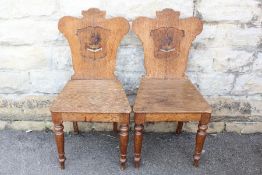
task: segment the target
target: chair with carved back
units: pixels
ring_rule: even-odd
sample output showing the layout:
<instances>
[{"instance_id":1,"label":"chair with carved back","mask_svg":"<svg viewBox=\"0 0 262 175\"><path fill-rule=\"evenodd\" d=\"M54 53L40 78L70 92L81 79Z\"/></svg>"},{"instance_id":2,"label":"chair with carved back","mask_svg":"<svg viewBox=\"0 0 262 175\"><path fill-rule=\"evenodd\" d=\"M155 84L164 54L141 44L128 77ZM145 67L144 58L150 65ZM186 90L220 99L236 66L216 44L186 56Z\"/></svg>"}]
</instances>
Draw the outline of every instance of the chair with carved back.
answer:
<instances>
[{"instance_id":1,"label":"chair with carved back","mask_svg":"<svg viewBox=\"0 0 262 175\"><path fill-rule=\"evenodd\" d=\"M134 158L135 167L140 167L143 132L145 122L169 122L174 121L178 122L176 132L179 134L182 130L183 122L190 121L199 121L196 139L196 143L194 157L194 165L198 166L202 149L206 135L207 125L209 123L211 115L211 108L202 96L186 76L185 72L187 64L189 50L194 39L197 35L201 33L203 24L200 20L194 17L183 19L179 19L180 13L171 9L166 9L156 12L156 19L144 17L139 17L132 23L132 29L141 41L144 48L144 63L146 71L146 75L141 81L133 109L135 114Z\"/></svg>"},{"instance_id":2,"label":"chair with carved back","mask_svg":"<svg viewBox=\"0 0 262 175\"><path fill-rule=\"evenodd\" d=\"M73 121L74 132L78 133L78 121L95 122L113 122L114 131L117 131L117 123L120 124L120 167L125 169L128 140L129 120L129 116L131 109L124 91L120 83L114 75L117 49L123 36L129 31L129 24L126 19L119 17L109 19L105 19L105 12L98 9L93 8L86 11L82 11L83 18L78 18L67 16L60 19L58 27L60 32L62 32L68 41L71 49L74 74L71 79L66 85L62 91L54 101L50 109L54 126L55 138L58 151L60 166L64 169L65 156L64 151L64 142L63 121Z\"/></svg>"}]
</instances>

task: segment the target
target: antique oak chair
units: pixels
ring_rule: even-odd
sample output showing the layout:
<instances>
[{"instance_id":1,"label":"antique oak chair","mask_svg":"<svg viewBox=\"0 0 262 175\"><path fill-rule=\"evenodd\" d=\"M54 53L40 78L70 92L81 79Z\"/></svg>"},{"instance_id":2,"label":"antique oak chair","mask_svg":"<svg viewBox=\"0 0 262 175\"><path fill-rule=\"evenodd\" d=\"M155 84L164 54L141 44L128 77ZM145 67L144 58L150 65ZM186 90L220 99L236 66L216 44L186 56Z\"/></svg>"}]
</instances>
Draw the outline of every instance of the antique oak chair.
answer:
<instances>
[{"instance_id":1,"label":"antique oak chair","mask_svg":"<svg viewBox=\"0 0 262 175\"><path fill-rule=\"evenodd\" d=\"M176 132L181 133L183 122L188 121L199 121L198 129L196 137L196 142L194 158L194 165L198 166L202 149L206 135L207 125L209 123L211 115L211 109L208 104L191 82L187 78L185 74L190 46L195 37L202 31L202 22L198 19L193 17L185 19L179 19L180 13L171 9L163 9L165 10L156 12L156 19L152 19L144 17L139 17L133 22L132 27L133 30L142 42L144 49L144 61L147 74L142 80L137 95L134 107L135 119L134 153L134 162L136 167L140 167L144 122L163 122L178 121Z\"/></svg>"},{"instance_id":2,"label":"antique oak chair","mask_svg":"<svg viewBox=\"0 0 262 175\"><path fill-rule=\"evenodd\" d=\"M122 38L129 30L129 25L128 21L120 17L109 19L105 19L105 12L93 8L86 11L82 11L83 18L82 19L67 16L60 19L59 24L59 31L62 32L68 41L71 49L74 73L71 79L66 85L62 91L54 101L50 109L54 126L55 138L57 146L60 164L62 169L64 169L65 156L64 153L64 142L63 121L73 121L74 130L77 134L78 130L77 121L98 122L113 122L114 131L116 131L118 122L120 125L120 164L121 168L125 168L128 141L129 119L129 115L131 110L126 96L120 82L116 80L114 73L117 49Z\"/></svg>"}]
</instances>

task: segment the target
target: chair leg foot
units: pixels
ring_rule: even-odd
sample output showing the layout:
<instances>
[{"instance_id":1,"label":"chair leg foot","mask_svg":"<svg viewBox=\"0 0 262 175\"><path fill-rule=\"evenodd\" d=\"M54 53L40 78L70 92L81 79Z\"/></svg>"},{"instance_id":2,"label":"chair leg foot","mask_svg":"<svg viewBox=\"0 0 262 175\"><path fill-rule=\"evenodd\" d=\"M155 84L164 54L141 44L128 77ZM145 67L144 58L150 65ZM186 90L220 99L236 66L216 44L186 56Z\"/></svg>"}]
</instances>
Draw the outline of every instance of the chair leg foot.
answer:
<instances>
[{"instance_id":1,"label":"chair leg foot","mask_svg":"<svg viewBox=\"0 0 262 175\"><path fill-rule=\"evenodd\" d=\"M179 122L177 123L176 134L181 134L182 132L183 122Z\"/></svg>"},{"instance_id":2,"label":"chair leg foot","mask_svg":"<svg viewBox=\"0 0 262 175\"><path fill-rule=\"evenodd\" d=\"M198 167L199 167L199 159L197 160L194 156L194 159L193 166Z\"/></svg>"},{"instance_id":3,"label":"chair leg foot","mask_svg":"<svg viewBox=\"0 0 262 175\"><path fill-rule=\"evenodd\" d=\"M209 122L210 118L210 114L206 114L202 115L202 116L198 126L198 130L196 136L196 143L195 147L194 160L193 165L196 167L200 166L199 165L201 155L205 140L207 133L208 125L207 125Z\"/></svg>"},{"instance_id":4,"label":"chair leg foot","mask_svg":"<svg viewBox=\"0 0 262 175\"><path fill-rule=\"evenodd\" d=\"M61 169L65 169L65 161L66 157L65 159L64 146L64 135L63 128L64 128L62 123L58 123L60 124L55 124L54 126L55 138L58 152L59 160L60 165Z\"/></svg>"},{"instance_id":5,"label":"chair leg foot","mask_svg":"<svg viewBox=\"0 0 262 175\"><path fill-rule=\"evenodd\" d=\"M143 138L143 131L144 127L141 123L140 125L136 124L135 125L135 133L134 138L135 136L134 141L134 164L136 168L139 168L140 167L141 157L142 144Z\"/></svg>"},{"instance_id":6,"label":"chair leg foot","mask_svg":"<svg viewBox=\"0 0 262 175\"><path fill-rule=\"evenodd\" d=\"M126 168L126 163L120 163L120 168L121 170L125 170Z\"/></svg>"},{"instance_id":7,"label":"chair leg foot","mask_svg":"<svg viewBox=\"0 0 262 175\"><path fill-rule=\"evenodd\" d=\"M77 122L73 122L74 135L75 134L79 134L78 122L77 124Z\"/></svg>"},{"instance_id":8,"label":"chair leg foot","mask_svg":"<svg viewBox=\"0 0 262 175\"><path fill-rule=\"evenodd\" d=\"M60 167L62 170L65 169L65 162L63 161L64 162L60 162Z\"/></svg>"},{"instance_id":9,"label":"chair leg foot","mask_svg":"<svg viewBox=\"0 0 262 175\"><path fill-rule=\"evenodd\" d=\"M121 124L120 127L120 134L119 132L120 138L120 167L123 171L126 167L127 157L127 149L128 143L129 131L128 124Z\"/></svg>"}]
</instances>

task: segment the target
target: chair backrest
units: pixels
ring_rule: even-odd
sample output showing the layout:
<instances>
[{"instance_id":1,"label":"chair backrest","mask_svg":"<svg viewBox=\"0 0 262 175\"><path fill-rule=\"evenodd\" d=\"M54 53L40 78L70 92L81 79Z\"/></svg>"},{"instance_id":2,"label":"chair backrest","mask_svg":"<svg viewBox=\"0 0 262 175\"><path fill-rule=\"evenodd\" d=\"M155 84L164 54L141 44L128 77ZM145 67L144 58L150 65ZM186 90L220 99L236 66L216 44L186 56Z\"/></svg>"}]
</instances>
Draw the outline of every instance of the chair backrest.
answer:
<instances>
[{"instance_id":1,"label":"chair backrest","mask_svg":"<svg viewBox=\"0 0 262 175\"><path fill-rule=\"evenodd\" d=\"M129 31L129 24L127 20L121 17L118 17L109 19L105 19L106 12L95 8L90 9L82 12L83 18L78 18L67 16L60 19L58 27L60 32L62 32L67 39L69 43L71 50L72 57L73 67L75 73L72 77L72 79L115 79L114 73L116 60L116 52L121 40L125 34Z\"/></svg>"},{"instance_id":2,"label":"chair backrest","mask_svg":"<svg viewBox=\"0 0 262 175\"><path fill-rule=\"evenodd\" d=\"M133 30L142 42L144 49L144 60L146 72L146 77L151 78L161 78L165 79L180 78L184 78L187 64L189 50L193 40L202 30L203 24L198 18L192 17L184 19L179 19L180 13L171 9L164 9L164 10L156 12L156 19L153 19L145 17L139 17L133 22L132 27Z\"/></svg>"}]
</instances>

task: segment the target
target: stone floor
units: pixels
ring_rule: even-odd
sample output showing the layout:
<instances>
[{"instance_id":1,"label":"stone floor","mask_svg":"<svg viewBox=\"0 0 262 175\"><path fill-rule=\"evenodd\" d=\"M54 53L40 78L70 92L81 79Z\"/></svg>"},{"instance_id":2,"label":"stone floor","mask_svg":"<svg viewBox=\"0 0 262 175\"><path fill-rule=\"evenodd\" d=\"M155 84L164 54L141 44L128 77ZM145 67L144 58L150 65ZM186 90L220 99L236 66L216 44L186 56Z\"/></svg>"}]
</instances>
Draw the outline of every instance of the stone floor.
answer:
<instances>
[{"instance_id":1,"label":"stone floor","mask_svg":"<svg viewBox=\"0 0 262 175\"><path fill-rule=\"evenodd\" d=\"M28 133L21 131L4 130L0 132L0 175L36 175L40 174L47 175L72 174L76 175L99 174L154 174L158 175L179 174L198 174L227 175L262 174L262 134L241 135L230 133L223 133L215 135L209 135L207 139L202 158L200 167L196 168L192 166L192 158L195 134L183 133L179 136L172 133L146 133L144 138L143 157L142 164L140 169L135 169L132 164L133 140L133 132L130 136L130 142L128 150L128 168L124 171L120 170L118 164L119 149L117 135L111 132L96 132L82 133L78 135L67 134L65 138L66 143L65 148L67 158L65 170L60 170L58 165L56 148L52 132L32 132Z\"/></svg>"}]
</instances>

